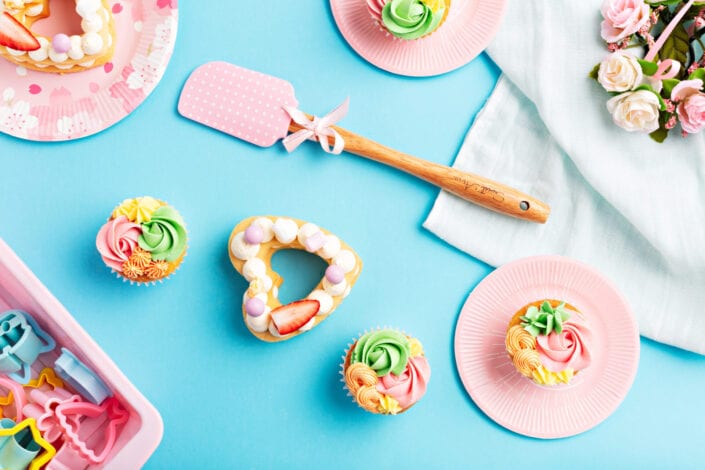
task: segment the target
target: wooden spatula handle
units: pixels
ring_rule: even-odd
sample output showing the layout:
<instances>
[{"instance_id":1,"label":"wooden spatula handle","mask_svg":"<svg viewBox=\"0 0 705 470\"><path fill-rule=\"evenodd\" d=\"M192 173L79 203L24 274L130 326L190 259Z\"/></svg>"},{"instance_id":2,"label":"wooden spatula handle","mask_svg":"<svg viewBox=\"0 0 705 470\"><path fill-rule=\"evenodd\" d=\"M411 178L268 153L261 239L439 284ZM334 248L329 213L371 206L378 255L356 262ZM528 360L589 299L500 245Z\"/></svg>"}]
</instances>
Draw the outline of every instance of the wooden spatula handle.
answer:
<instances>
[{"instance_id":1,"label":"wooden spatula handle","mask_svg":"<svg viewBox=\"0 0 705 470\"><path fill-rule=\"evenodd\" d=\"M335 126L333 128L345 139L345 151L388 165L415 176L464 199L494 211L525 220L541 223L545 223L550 213L550 206L513 188L474 174L468 173L402 153L342 128ZM299 131L301 127L292 122L290 132Z\"/></svg>"}]
</instances>

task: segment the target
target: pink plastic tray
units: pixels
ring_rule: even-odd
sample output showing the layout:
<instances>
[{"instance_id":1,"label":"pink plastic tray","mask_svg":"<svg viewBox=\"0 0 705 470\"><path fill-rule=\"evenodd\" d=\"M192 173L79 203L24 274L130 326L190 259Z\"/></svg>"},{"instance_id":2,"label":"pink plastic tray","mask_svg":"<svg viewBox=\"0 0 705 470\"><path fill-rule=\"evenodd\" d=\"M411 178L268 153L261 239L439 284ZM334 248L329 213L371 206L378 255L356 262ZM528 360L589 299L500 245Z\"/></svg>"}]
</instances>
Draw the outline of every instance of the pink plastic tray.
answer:
<instances>
[{"instance_id":1,"label":"pink plastic tray","mask_svg":"<svg viewBox=\"0 0 705 470\"><path fill-rule=\"evenodd\" d=\"M52 366L62 346L68 348L82 361L103 379L130 414L130 418L122 428L117 441L105 462L101 465L88 466L89 469L133 469L141 467L155 450L161 440L163 432L163 424L159 413L131 383L98 345L7 245L0 238L0 312L11 309L19 309L31 314L41 327L55 339L57 346L52 352L41 355L32 368L34 377L45 366Z\"/></svg>"}]
</instances>

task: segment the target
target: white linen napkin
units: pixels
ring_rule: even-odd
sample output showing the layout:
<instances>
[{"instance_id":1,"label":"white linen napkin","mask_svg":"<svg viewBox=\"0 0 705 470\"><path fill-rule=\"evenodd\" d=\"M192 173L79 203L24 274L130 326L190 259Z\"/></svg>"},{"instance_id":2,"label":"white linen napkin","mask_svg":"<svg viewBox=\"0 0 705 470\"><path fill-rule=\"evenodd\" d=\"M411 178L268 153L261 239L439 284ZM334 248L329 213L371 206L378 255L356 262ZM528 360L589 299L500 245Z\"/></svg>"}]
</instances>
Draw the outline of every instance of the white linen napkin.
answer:
<instances>
[{"instance_id":1,"label":"white linen napkin","mask_svg":"<svg viewBox=\"0 0 705 470\"><path fill-rule=\"evenodd\" d=\"M442 192L423 226L451 244L496 267L517 258L540 254L559 254L579 259L597 268L617 285L633 307L642 336L705 355L705 140L703 132L683 138L674 130L663 145L652 141L647 135L629 133L614 125L604 103L611 97L588 76L589 71L608 54L600 36L601 0L566 1L546 0L509 0L501 30L487 51L504 72L484 109L479 113L454 163L454 167L488 177L517 188L552 205L552 213L545 226L498 215Z\"/></svg>"}]
</instances>

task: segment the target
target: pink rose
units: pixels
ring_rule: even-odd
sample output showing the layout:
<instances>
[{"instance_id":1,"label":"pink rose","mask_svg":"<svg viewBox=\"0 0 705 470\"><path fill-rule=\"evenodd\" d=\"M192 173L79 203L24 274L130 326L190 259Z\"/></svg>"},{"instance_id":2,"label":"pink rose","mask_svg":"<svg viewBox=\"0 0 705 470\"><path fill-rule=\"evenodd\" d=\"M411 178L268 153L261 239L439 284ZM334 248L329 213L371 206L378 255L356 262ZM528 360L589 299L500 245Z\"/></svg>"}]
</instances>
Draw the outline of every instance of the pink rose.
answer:
<instances>
[{"instance_id":1,"label":"pink rose","mask_svg":"<svg viewBox=\"0 0 705 470\"><path fill-rule=\"evenodd\" d=\"M563 323L563 329L560 334L553 332L547 336L539 335L536 339L536 346L541 362L549 371L560 372L569 367L576 371L584 369L589 366L591 359L590 348L591 332L578 313L572 313L571 317Z\"/></svg>"},{"instance_id":2,"label":"pink rose","mask_svg":"<svg viewBox=\"0 0 705 470\"><path fill-rule=\"evenodd\" d=\"M604 40L610 43L618 42L627 37L639 31L649 21L650 9L648 5L642 0L605 0L602 6L602 14L604 19L601 25L601 34Z\"/></svg>"},{"instance_id":3,"label":"pink rose","mask_svg":"<svg viewBox=\"0 0 705 470\"><path fill-rule=\"evenodd\" d=\"M404 372L398 376L392 373L382 376L376 387L378 391L384 394L390 395L398 401L400 406L404 409L415 403L425 394L428 382L431 373L429 364L424 356L416 356L409 359L407 366Z\"/></svg>"},{"instance_id":4,"label":"pink rose","mask_svg":"<svg viewBox=\"0 0 705 470\"><path fill-rule=\"evenodd\" d=\"M671 99L677 103L676 110L683 130L689 133L696 133L705 128L705 95L701 90L703 87L703 81L699 79L693 80L684 80L674 87L671 94Z\"/></svg>"},{"instance_id":5,"label":"pink rose","mask_svg":"<svg viewBox=\"0 0 705 470\"><path fill-rule=\"evenodd\" d=\"M137 245L137 239L143 233L140 225L131 222L124 216L119 217L108 221L100 230L97 236L96 242L96 246L104 262L110 267L114 269L118 272L122 272L122 266L129 258Z\"/></svg>"}]
</instances>

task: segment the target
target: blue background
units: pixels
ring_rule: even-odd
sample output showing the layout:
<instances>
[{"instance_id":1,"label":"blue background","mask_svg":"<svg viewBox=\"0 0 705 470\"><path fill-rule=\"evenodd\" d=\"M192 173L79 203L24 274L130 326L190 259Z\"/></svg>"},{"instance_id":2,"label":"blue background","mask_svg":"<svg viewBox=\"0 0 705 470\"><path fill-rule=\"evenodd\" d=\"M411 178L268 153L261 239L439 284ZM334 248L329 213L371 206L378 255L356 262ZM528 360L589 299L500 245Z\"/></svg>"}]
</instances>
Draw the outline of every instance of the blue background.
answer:
<instances>
[{"instance_id":1,"label":"blue background","mask_svg":"<svg viewBox=\"0 0 705 470\"><path fill-rule=\"evenodd\" d=\"M0 234L163 414L165 437L145 468L289 467L294 468L381 466L402 468L488 466L507 467L528 462L548 466L696 467L705 461L705 358L642 339L641 364L634 386L621 407L597 428L572 438L544 442L516 435L494 424L477 409L464 390L455 369L453 334L459 310L470 291L492 269L427 233L421 226L438 190L392 169L348 155L328 156L310 142L290 156L280 146L261 150L181 118L176 111L177 96L190 71L206 61L223 60L288 79L294 84L302 109L322 115L350 96L352 108L342 125L392 147L450 165L471 122L490 92L500 72L484 54L458 71L431 79L413 79L386 74L357 57L338 32L326 1L248 2L246 9L229 2L210 2L206 8L182 1L176 51L161 85L131 116L112 128L82 141L58 144L29 143L0 134ZM328 321L309 334L281 344L264 344L249 334L241 319L241 298L247 284L229 264L226 244L230 232L239 220L255 214L287 215L311 221L336 233L358 251L366 265L352 293ZM95 235L112 208L124 198L147 194L169 201L185 216L190 233L190 250L183 267L167 283L151 288L136 288L112 278L94 248ZM422 340L434 371L427 395L414 409L399 417L373 416L355 407L342 390L338 372L342 350L360 331L380 325L399 326ZM293 300L314 285L323 265L307 257L280 255L274 263L287 280L281 296Z\"/></svg>"}]
</instances>

